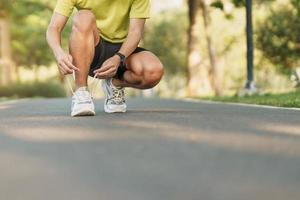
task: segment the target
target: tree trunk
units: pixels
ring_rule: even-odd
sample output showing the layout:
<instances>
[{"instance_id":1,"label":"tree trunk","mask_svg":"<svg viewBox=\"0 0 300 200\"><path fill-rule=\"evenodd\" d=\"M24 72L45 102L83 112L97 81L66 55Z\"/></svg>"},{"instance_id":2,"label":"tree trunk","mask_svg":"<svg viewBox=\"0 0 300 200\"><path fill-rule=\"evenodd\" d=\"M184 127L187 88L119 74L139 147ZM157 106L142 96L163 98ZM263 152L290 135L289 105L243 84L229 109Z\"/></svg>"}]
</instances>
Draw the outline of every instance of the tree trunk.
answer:
<instances>
[{"instance_id":1,"label":"tree trunk","mask_svg":"<svg viewBox=\"0 0 300 200\"><path fill-rule=\"evenodd\" d=\"M12 60L11 42L10 27L10 21L8 17L3 17L5 18L0 18L0 47L1 57L2 76L1 80L2 84L8 84L14 81L15 79L15 65Z\"/></svg>"},{"instance_id":2,"label":"tree trunk","mask_svg":"<svg viewBox=\"0 0 300 200\"><path fill-rule=\"evenodd\" d=\"M222 87L221 83L222 75L220 68L219 70L218 62L216 54L212 37L211 22L211 18L209 8L209 3L205 0L201 0L201 3L200 3L202 11L202 15L203 19L207 46L209 57L211 67L210 72L210 77L212 86L215 93L218 96L222 95Z\"/></svg>"},{"instance_id":3,"label":"tree trunk","mask_svg":"<svg viewBox=\"0 0 300 200\"><path fill-rule=\"evenodd\" d=\"M200 30L201 22L200 13L201 9L199 0L188 0L189 14L189 21L190 23L188 33L188 96L206 96L212 94L212 89L211 84L209 78L209 74L207 66L202 63L202 59L200 53L199 39L200 35Z\"/></svg>"}]
</instances>

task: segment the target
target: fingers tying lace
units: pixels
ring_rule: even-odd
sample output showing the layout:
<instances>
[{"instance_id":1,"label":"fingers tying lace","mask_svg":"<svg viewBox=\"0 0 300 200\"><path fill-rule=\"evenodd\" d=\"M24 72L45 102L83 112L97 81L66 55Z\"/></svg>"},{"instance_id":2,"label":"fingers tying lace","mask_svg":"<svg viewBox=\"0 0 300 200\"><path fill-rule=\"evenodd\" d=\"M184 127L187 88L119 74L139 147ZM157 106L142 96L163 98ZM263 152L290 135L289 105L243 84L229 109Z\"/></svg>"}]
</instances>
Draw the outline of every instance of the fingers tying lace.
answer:
<instances>
[{"instance_id":1,"label":"fingers tying lace","mask_svg":"<svg viewBox=\"0 0 300 200\"><path fill-rule=\"evenodd\" d=\"M96 78L96 74L92 79L90 86L91 84L92 86L92 87L90 91L91 93L92 98L93 98L95 90L96 89L98 84L99 84L99 80L100 79ZM71 82L69 78L67 78L67 83L69 88L72 93L72 94L77 96L76 92L74 90ZM75 82L75 72L73 69L72 77Z\"/></svg>"}]
</instances>

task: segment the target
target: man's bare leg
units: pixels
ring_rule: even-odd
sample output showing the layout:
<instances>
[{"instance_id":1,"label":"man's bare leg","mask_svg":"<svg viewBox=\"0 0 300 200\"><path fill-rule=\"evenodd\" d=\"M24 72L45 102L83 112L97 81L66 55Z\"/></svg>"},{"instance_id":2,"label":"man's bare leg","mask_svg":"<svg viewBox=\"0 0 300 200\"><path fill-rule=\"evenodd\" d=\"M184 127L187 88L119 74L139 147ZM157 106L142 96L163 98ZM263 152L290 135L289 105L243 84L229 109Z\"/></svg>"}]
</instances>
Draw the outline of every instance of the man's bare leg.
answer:
<instances>
[{"instance_id":1,"label":"man's bare leg","mask_svg":"<svg viewBox=\"0 0 300 200\"><path fill-rule=\"evenodd\" d=\"M78 88L87 86L87 80L90 67L92 61L94 56L95 47L98 43L100 39L96 25L96 21L95 17L91 11L85 10L80 10L76 15L73 20L72 32L70 39L70 53L73 58L73 62L76 67L80 69L80 71L76 73L76 87Z\"/></svg>"},{"instance_id":2,"label":"man's bare leg","mask_svg":"<svg viewBox=\"0 0 300 200\"><path fill-rule=\"evenodd\" d=\"M126 112L127 107L125 102L124 87L130 87L140 89L146 89L151 88L158 84L162 77L163 73L163 67L160 61L155 55L150 52L146 51L134 54L129 57L126 64L128 70L125 72L122 80L116 79L111 79L109 78L101 83L104 91L106 95L106 99L104 103L104 109L106 113L117 113Z\"/></svg>"},{"instance_id":3,"label":"man's bare leg","mask_svg":"<svg viewBox=\"0 0 300 200\"><path fill-rule=\"evenodd\" d=\"M140 89L147 89L152 88L158 84L162 77L164 72L162 63L160 61L154 54L148 51L142 51L144 52L137 53L130 56L127 61L127 66L128 70L126 71L124 75L123 80L115 79L113 79L113 84L117 87L130 87Z\"/></svg>"}]
</instances>

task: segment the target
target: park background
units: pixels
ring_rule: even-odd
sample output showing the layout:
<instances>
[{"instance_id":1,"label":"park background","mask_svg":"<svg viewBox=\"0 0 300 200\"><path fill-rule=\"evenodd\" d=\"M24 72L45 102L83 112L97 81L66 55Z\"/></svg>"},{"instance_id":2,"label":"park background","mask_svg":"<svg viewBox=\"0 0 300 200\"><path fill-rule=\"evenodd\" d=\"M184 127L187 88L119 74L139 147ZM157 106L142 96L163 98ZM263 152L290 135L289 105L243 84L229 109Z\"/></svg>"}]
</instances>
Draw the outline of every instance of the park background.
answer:
<instances>
[{"instance_id":1,"label":"park background","mask_svg":"<svg viewBox=\"0 0 300 200\"><path fill-rule=\"evenodd\" d=\"M253 0L253 19L255 54L254 66L255 78L255 83L258 90L252 93L243 92L246 84L247 64L246 47L246 16L244 0L152 0L152 17L147 23L142 45L159 56L165 67L165 75L161 83L153 90L142 92L128 89L128 96L145 96L171 98L182 98L189 97L225 101L233 101L284 106L300 106L298 90L299 85L300 65L299 59L300 49L300 7L299 0ZM61 97L70 96L67 79L72 82L72 77L62 77L58 72L53 55L46 42L45 33L57 0L0 0L0 95L1 99L14 98L43 97ZM71 19L63 32L63 44L66 50L71 26ZM99 87L96 97L103 97Z\"/></svg>"}]
</instances>

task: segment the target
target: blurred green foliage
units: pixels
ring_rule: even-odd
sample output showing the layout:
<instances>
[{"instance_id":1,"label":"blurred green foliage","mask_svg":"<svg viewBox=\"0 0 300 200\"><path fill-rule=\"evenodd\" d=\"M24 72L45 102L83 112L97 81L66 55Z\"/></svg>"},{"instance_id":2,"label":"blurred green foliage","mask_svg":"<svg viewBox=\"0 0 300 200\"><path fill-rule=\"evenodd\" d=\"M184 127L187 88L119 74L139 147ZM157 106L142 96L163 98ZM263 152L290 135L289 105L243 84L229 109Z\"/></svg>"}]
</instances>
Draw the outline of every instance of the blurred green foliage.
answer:
<instances>
[{"instance_id":1,"label":"blurred green foliage","mask_svg":"<svg viewBox=\"0 0 300 200\"><path fill-rule=\"evenodd\" d=\"M12 42L13 60L17 66L22 66L30 68L38 66L49 66L53 61L53 57L52 53L47 44L45 37L45 33L53 11L56 1L42 0L27 0L17 1L5 0L1 0L0 7L0 13L3 13L0 16L5 17L11 22ZM70 28L71 27L67 26L67 31L64 33L69 32Z\"/></svg>"},{"instance_id":2,"label":"blurred green foliage","mask_svg":"<svg viewBox=\"0 0 300 200\"><path fill-rule=\"evenodd\" d=\"M20 98L39 97L45 97L49 98L58 97L63 97L67 96L65 90L62 85L56 82L50 81L46 81L48 82L40 82L20 83L22 84L17 83L12 85L6 86L0 86L0 97L9 97Z\"/></svg>"},{"instance_id":3,"label":"blurred green foliage","mask_svg":"<svg viewBox=\"0 0 300 200\"><path fill-rule=\"evenodd\" d=\"M162 61L165 67L166 74L171 76L178 73L184 76L186 72L187 48L187 41L186 36L188 23L185 13L180 11L178 12L171 11L173 12L165 12L158 16L151 25L147 28L144 39L144 46L151 51L157 55Z\"/></svg>"},{"instance_id":4,"label":"blurred green foliage","mask_svg":"<svg viewBox=\"0 0 300 200\"><path fill-rule=\"evenodd\" d=\"M45 31L47 27L50 17L52 13L52 7L44 1L40 0L29 0L27 1L18 1L13 4L13 12L11 12L12 28L12 36L13 58L15 63L19 66L31 67L44 65L45 66L49 65L53 60L52 54L49 48L45 39Z\"/></svg>"},{"instance_id":5,"label":"blurred green foliage","mask_svg":"<svg viewBox=\"0 0 300 200\"><path fill-rule=\"evenodd\" d=\"M229 3L229 2L233 4L234 6L238 7L242 7L246 5L246 0L214 0L216 1L212 1L211 6L218 8L222 10L224 9L224 3ZM275 1L273 0L252 0L252 3L255 4L269 3ZM295 1L300 1L298 0L292 0Z\"/></svg>"},{"instance_id":6,"label":"blurred green foliage","mask_svg":"<svg viewBox=\"0 0 300 200\"><path fill-rule=\"evenodd\" d=\"M259 22L256 29L256 42L257 48L261 50L264 56L276 66L279 71L285 73L290 73L292 68L300 66L299 57L300 59L300 39L299 35L300 31L300 7L294 6L299 4L299 0L292 0L290 4L274 9L272 8L264 20Z\"/></svg>"},{"instance_id":7,"label":"blurred green foliage","mask_svg":"<svg viewBox=\"0 0 300 200\"><path fill-rule=\"evenodd\" d=\"M143 42L143 46L151 51L159 57L164 65L165 70L165 74L163 80L159 86L156 90L156 95L168 97L173 96L181 96L185 93L185 89L187 78L187 38L186 36L187 32L188 22L185 11L172 10L163 12L155 16L149 21L147 23L146 29Z\"/></svg>"},{"instance_id":8,"label":"blurred green foliage","mask_svg":"<svg viewBox=\"0 0 300 200\"><path fill-rule=\"evenodd\" d=\"M279 73L275 72L274 68L281 72L285 72L285 75L280 75L280 77L288 78L287 74L296 66L300 66L299 59L300 43L298 35L300 31L300 8L299 4L300 0L253 0L254 8L254 22L256 45L256 70L257 82L276 86L268 80L275 79L273 75L279 76ZM45 33L57 0L0 0L0 17L8 17L11 23L13 59L18 66L26 67L30 69L35 69L41 66L50 66L54 61L52 53L48 47L46 42ZM164 64L166 71L164 80L166 84L160 84L159 94L162 94L173 87L173 92L170 96L178 94L179 89L183 89L186 85L187 72L187 33L188 21L186 9L173 9L156 14L147 23L143 46L158 55ZM235 90L240 87L244 80L245 61L245 46L244 29L245 25L244 16L244 6L245 0L214 0L212 6L220 9L211 8L212 28L212 37L215 42L215 49L220 62L220 66L224 68L224 86L225 90ZM201 31L201 35L199 44L201 51L200 53L204 64L208 63L207 47L202 24L199 28ZM230 11L233 17L228 20L224 16L224 12L220 11L225 9L225 2L235 6ZM70 30L70 23L70 19L63 34L63 41L64 47L66 47ZM271 78L265 75L270 75L270 72L274 73ZM260 60L265 60L263 64Z\"/></svg>"},{"instance_id":9,"label":"blurred green foliage","mask_svg":"<svg viewBox=\"0 0 300 200\"><path fill-rule=\"evenodd\" d=\"M6 15L11 11L12 7L12 2L14 1L8 0L0 0L0 17L2 17Z\"/></svg>"}]
</instances>

